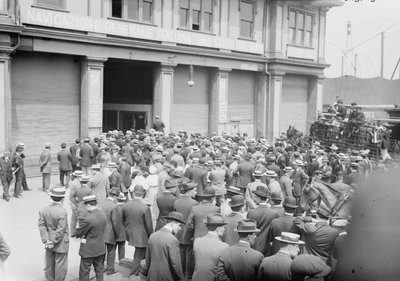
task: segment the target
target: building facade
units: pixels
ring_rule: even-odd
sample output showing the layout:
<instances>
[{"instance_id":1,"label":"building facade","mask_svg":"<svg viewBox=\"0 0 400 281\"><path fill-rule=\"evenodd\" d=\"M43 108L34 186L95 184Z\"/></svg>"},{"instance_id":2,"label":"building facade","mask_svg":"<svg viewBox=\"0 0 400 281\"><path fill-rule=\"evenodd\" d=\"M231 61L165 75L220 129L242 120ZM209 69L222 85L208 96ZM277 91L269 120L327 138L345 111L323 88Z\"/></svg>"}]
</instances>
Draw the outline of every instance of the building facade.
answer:
<instances>
[{"instance_id":1,"label":"building facade","mask_svg":"<svg viewBox=\"0 0 400 281\"><path fill-rule=\"evenodd\" d=\"M327 66L325 60L325 25L328 8L342 5L340 0L283 1L261 0L0 0L0 113L0 150L13 148L17 142L25 142L28 155L38 155L44 142L49 141L57 145L63 141L72 142L76 137L95 136L110 129L151 128L154 115L160 115L166 126L166 132L186 131L203 133L212 132L246 133L252 136L264 136L271 140L292 124L304 132L322 106L323 71Z\"/></svg>"}]
</instances>

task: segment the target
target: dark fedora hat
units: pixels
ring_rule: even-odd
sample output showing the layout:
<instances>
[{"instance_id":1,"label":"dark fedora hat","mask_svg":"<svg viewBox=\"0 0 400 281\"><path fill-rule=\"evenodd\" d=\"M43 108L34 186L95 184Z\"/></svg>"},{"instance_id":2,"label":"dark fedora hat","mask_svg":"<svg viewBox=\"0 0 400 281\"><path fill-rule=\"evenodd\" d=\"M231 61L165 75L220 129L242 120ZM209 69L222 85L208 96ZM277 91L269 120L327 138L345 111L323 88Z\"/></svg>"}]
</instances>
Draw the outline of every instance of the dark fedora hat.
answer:
<instances>
[{"instance_id":1,"label":"dark fedora hat","mask_svg":"<svg viewBox=\"0 0 400 281\"><path fill-rule=\"evenodd\" d=\"M272 192L270 195L271 200L277 201L281 201L282 199L281 192Z\"/></svg>"},{"instance_id":2,"label":"dark fedora hat","mask_svg":"<svg viewBox=\"0 0 400 281\"><path fill-rule=\"evenodd\" d=\"M269 190L264 186L261 185L257 186L255 191L253 191L253 193L262 198L266 199L269 195Z\"/></svg>"},{"instance_id":3,"label":"dark fedora hat","mask_svg":"<svg viewBox=\"0 0 400 281\"><path fill-rule=\"evenodd\" d=\"M165 180L165 188L171 188L179 185L179 184L176 180L172 179L169 179Z\"/></svg>"},{"instance_id":4,"label":"dark fedora hat","mask_svg":"<svg viewBox=\"0 0 400 281\"><path fill-rule=\"evenodd\" d=\"M231 200L228 204L230 207L236 207L243 206L245 203L245 199L243 195L234 195Z\"/></svg>"},{"instance_id":5,"label":"dark fedora hat","mask_svg":"<svg viewBox=\"0 0 400 281\"><path fill-rule=\"evenodd\" d=\"M183 215L180 212L172 211L167 215L169 216L164 216L163 219L168 220L173 220L180 223L185 224Z\"/></svg>"},{"instance_id":6,"label":"dark fedora hat","mask_svg":"<svg viewBox=\"0 0 400 281\"><path fill-rule=\"evenodd\" d=\"M296 208L298 207L296 203L296 199L295 198L291 196L288 196L284 198L283 202L283 206L285 206L291 208Z\"/></svg>"},{"instance_id":7,"label":"dark fedora hat","mask_svg":"<svg viewBox=\"0 0 400 281\"><path fill-rule=\"evenodd\" d=\"M198 184L190 180L191 181L183 182L182 184L182 188L181 186L182 191L186 191L194 189L196 187L197 187Z\"/></svg>"},{"instance_id":8,"label":"dark fedora hat","mask_svg":"<svg viewBox=\"0 0 400 281\"><path fill-rule=\"evenodd\" d=\"M215 189L213 187L209 186L208 186L204 188L201 192L197 194L197 196L202 197L214 197L215 195Z\"/></svg>"},{"instance_id":9,"label":"dark fedora hat","mask_svg":"<svg viewBox=\"0 0 400 281\"><path fill-rule=\"evenodd\" d=\"M222 215L217 213L213 213L213 214L206 215L208 216L202 221L207 225L211 225L218 226L226 225L227 223Z\"/></svg>"},{"instance_id":10,"label":"dark fedora hat","mask_svg":"<svg viewBox=\"0 0 400 281\"><path fill-rule=\"evenodd\" d=\"M260 230L256 228L256 221L248 219L243 219L245 220L238 221L238 223L237 227L234 228L234 231L242 233L251 233L260 232Z\"/></svg>"}]
</instances>

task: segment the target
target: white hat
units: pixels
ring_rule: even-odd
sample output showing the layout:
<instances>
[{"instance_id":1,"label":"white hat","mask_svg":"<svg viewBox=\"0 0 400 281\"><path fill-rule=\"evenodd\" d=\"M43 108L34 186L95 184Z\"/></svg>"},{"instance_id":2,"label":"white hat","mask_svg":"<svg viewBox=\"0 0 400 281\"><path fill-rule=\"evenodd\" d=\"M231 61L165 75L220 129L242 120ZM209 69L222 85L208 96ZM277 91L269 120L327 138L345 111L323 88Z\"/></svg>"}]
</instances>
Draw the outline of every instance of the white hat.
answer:
<instances>
[{"instance_id":1,"label":"white hat","mask_svg":"<svg viewBox=\"0 0 400 281\"><path fill-rule=\"evenodd\" d=\"M280 236L275 237L276 240L287 243L296 244L304 244L306 243L300 240L300 235L294 233L286 232L282 232Z\"/></svg>"}]
</instances>

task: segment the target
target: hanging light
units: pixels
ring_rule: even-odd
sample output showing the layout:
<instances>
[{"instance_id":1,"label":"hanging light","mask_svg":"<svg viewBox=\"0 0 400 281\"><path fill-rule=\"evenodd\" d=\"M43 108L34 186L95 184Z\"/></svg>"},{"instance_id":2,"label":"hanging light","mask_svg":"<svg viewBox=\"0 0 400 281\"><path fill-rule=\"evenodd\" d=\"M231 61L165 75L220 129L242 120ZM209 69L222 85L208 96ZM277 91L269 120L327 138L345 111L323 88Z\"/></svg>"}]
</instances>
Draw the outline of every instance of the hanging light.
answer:
<instances>
[{"instance_id":1,"label":"hanging light","mask_svg":"<svg viewBox=\"0 0 400 281\"><path fill-rule=\"evenodd\" d=\"M190 87L194 86L195 82L194 81L194 70L193 65L190 65L189 68L189 77L188 84Z\"/></svg>"}]
</instances>

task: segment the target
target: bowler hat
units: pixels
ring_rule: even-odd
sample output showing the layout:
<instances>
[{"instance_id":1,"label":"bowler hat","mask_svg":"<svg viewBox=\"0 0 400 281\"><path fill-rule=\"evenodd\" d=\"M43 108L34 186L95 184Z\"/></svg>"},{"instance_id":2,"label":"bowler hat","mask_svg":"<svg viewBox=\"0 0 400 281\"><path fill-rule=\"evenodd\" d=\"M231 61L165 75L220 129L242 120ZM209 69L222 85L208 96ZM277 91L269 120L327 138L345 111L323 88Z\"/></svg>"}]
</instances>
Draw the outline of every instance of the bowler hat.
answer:
<instances>
[{"instance_id":1,"label":"bowler hat","mask_svg":"<svg viewBox=\"0 0 400 281\"><path fill-rule=\"evenodd\" d=\"M237 227L234 228L234 231L241 233L251 233L260 232L260 230L256 228L256 221L248 219L243 219L245 220L238 221Z\"/></svg>"},{"instance_id":2,"label":"bowler hat","mask_svg":"<svg viewBox=\"0 0 400 281\"><path fill-rule=\"evenodd\" d=\"M165 180L165 188L171 188L179 185L179 184L176 180L172 179L169 179Z\"/></svg>"},{"instance_id":3,"label":"bowler hat","mask_svg":"<svg viewBox=\"0 0 400 281\"><path fill-rule=\"evenodd\" d=\"M109 192L110 196L111 195L119 196L120 194L120 189L117 187L112 187Z\"/></svg>"},{"instance_id":4,"label":"bowler hat","mask_svg":"<svg viewBox=\"0 0 400 281\"><path fill-rule=\"evenodd\" d=\"M243 196L244 195L234 195L231 200L228 204L230 207L236 207L243 206L245 204L245 200Z\"/></svg>"},{"instance_id":5,"label":"bowler hat","mask_svg":"<svg viewBox=\"0 0 400 281\"><path fill-rule=\"evenodd\" d=\"M213 213L215 214L209 214L203 221L206 225L210 225L219 226L226 225L227 223L222 215L217 213Z\"/></svg>"},{"instance_id":6,"label":"bowler hat","mask_svg":"<svg viewBox=\"0 0 400 281\"><path fill-rule=\"evenodd\" d=\"M296 208L298 207L296 203L296 199L295 198L291 196L288 196L284 198L283 202L283 206L285 206L291 208Z\"/></svg>"},{"instance_id":7,"label":"bowler hat","mask_svg":"<svg viewBox=\"0 0 400 281\"><path fill-rule=\"evenodd\" d=\"M213 187L209 186L208 186L204 188L201 192L197 194L197 196L202 197L214 197L215 195L215 189Z\"/></svg>"},{"instance_id":8,"label":"bowler hat","mask_svg":"<svg viewBox=\"0 0 400 281\"><path fill-rule=\"evenodd\" d=\"M97 201L97 199L96 195L92 194L90 195L84 196L83 198L83 202L85 203L95 201Z\"/></svg>"},{"instance_id":9,"label":"bowler hat","mask_svg":"<svg viewBox=\"0 0 400 281\"><path fill-rule=\"evenodd\" d=\"M63 187L56 187L54 188L49 191L49 195L53 197L65 197L66 189Z\"/></svg>"},{"instance_id":10,"label":"bowler hat","mask_svg":"<svg viewBox=\"0 0 400 281\"><path fill-rule=\"evenodd\" d=\"M320 257L313 255L303 254L296 257L291 264L290 269L293 275L309 276L311 278L318 278L326 276L330 273L331 269Z\"/></svg>"},{"instance_id":11,"label":"bowler hat","mask_svg":"<svg viewBox=\"0 0 400 281\"><path fill-rule=\"evenodd\" d=\"M289 232L281 232L281 236L279 236L275 237L276 240L287 243L296 244L304 244L306 243L300 240L300 235L298 234L293 233Z\"/></svg>"},{"instance_id":12,"label":"bowler hat","mask_svg":"<svg viewBox=\"0 0 400 281\"><path fill-rule=\"evenodd\" d=\"M281 192L272 192L270 195L271 200L277 201L281 201L282 199Z\"/></svg>"},{"instance_id":13,"label":"bowler hat","mask_svg":"<svg viewBox=\"0 0 400 281\"><path fill-rule=\"evenodd\" d=\"M255 191L253 191L253 193L262 198L266 199L269 195L269 190L264 186L261 185L257 186Z\"/></svg>"},{"instance_id":14,"label":"bowler hat","mask_svg":"<svg viewBox=\"0 0 400 281\"><path fill-rule=\"evenodd\" d=\"M173 220L182 224L185 224L183 215L179 212L173 211L169 213L168 216L164 216L163 218L167 220Z\"/></svg>"},{"instance_id":15,"label":"bowler hat","mask_svg":"<svg viewBox=\"0 0 400 281\"><path fill-rule=\"evenodd\" d=\"M192 181L188 181L183 183L182 184L182 188L181 186L182 191L186 191L194 189L196 187L197 187L198 184Z\"/></svg>"}]
</instances>

